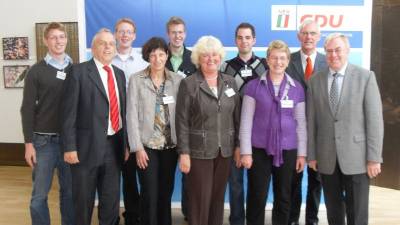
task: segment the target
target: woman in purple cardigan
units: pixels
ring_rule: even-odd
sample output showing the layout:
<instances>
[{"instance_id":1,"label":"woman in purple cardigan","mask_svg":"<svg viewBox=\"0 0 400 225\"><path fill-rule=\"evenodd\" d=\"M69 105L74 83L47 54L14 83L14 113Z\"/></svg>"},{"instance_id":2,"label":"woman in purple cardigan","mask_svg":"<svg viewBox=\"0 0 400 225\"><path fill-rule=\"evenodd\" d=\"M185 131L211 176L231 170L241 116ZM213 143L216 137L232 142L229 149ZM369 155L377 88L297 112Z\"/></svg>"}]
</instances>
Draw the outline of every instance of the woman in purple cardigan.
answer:
<instances>
[{"instance_id":1,"label":"woman in purple cardigan","mask_svg":"<svg viewBox=\"0 0 400 225\"><path fill-rule=\"evenodd\" d=\"M246 85L243 99L240 132L241 160L243 166L248 169L248 184L246 221L248 225L264 225L265 208L271 174L273 178L274 201L272 215L272 225L288 225L290 204L291 182L293 173L302 171L305 163L306 149L305 95L301 84L291 78L285 71L290 59L290 51L284 42L277 40L271 42L268 47L266 60L270 69L259 78L251 81Z\"/></svg>"}]
</instances>

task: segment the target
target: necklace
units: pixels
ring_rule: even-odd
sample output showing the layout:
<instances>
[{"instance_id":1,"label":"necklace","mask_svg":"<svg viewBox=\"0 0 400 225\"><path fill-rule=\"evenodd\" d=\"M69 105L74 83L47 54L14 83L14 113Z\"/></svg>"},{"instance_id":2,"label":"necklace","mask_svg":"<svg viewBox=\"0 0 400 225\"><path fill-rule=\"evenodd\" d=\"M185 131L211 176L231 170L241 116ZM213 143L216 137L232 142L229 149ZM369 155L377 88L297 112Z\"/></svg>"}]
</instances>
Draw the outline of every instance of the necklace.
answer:
<instances>
[{"instance_id":1,"label":"necklace","mask_svg":"<svg viewBox=\"0 0 400 225\"><path fill-rule=\"evenodd\" d=\"M218 73L216 76L210 78L206 78L204 79L208 81L217 79L218 75Z\"/></svg>"}]
</instances>

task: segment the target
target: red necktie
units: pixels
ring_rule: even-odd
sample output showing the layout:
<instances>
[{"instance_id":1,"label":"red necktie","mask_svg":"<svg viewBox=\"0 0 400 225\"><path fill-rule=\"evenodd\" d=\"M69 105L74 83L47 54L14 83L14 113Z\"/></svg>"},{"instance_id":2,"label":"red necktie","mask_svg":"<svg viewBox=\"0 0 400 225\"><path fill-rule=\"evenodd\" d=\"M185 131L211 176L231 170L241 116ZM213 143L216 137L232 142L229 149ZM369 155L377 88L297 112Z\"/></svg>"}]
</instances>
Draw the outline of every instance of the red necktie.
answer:
<instances>
[{"instance_id":1,"label":"red necktie","mask_svg":"<svg viewBox=\"0 0 400 225\"><path fill-rule=\"evenodd\" d=\"M311 57L307 57L306 62L307 62L305 70L305 79L308 80L309 80L311 76L313 71L312 62L310 58Z\"/></svg>"},{"instance_id":2,"label":"red necktie","mask_svg":"<svg viewBox=\"0 0 400 225\"><path fill-rule=\"evenodd\" d=\"M115 132L117 132L119 129L119 110L116 92L115 89L115 85L111 68L108 66L106 65L102 68L107 71L108 76L107 80L108 86L109 102L110 110L110 118L112 127Z\"/></svg>"}]
</instances>

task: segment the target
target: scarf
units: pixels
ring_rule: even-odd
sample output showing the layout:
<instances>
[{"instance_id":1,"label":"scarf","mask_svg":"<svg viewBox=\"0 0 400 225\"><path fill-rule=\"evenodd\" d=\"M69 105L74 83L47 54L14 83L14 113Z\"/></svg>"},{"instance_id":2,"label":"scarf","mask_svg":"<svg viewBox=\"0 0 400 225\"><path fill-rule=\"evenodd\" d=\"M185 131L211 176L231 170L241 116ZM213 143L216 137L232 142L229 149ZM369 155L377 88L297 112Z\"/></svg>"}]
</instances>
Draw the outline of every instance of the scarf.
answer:
<instances>
[{"instance_id":1,"label":"scarf","mask_svg":"<svg viewBox=\"0 0 400 225\"><path fill-rule=\"evenodd\" d=\"M269 116L267 128L266 132L267 138L266 148L265 152L273 157L273 166L278 167L283 164L283 156L281 144L281 105L280 101L281 99L287 83L287 78L285 75L280 85L278 96L275 96L274 86L270 77L269 72L266 78L267 78L267 86L269 94L273 101L269 112Z\"/></svg>"}]
</instances>

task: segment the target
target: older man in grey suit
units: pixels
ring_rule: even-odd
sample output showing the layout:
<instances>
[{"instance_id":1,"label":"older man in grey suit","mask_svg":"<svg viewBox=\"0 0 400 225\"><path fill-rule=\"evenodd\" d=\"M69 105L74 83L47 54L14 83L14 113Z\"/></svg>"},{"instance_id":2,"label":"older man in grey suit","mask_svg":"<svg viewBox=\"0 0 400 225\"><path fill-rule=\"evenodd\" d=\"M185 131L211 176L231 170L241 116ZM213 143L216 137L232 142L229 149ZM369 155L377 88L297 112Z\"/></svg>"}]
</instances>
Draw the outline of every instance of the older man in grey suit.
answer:
<instances>
[{"instance_id":1,"label":"older man in grey suit","mask_svg":"<svg viewBox=\"0 0 400 225\"><path fill-rule=\"evenodd\" d=\"M348 63L348 57L350 49L348 38L344 35L339 33L333 33L326 38L324 46L326 53L326 57L329 68L318 73L310 79L308 88L307 107L308 133L308 154L309 166L321 174L329 224L344 225L346 213L348 225L368 225L369 178L374 178L380 173L382 160L383 124L381 99L376 79L373 72Z\"/></svg>"}]
</instances>

